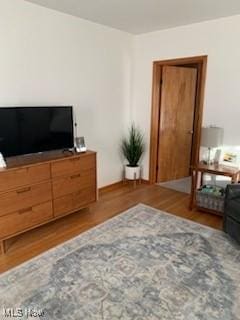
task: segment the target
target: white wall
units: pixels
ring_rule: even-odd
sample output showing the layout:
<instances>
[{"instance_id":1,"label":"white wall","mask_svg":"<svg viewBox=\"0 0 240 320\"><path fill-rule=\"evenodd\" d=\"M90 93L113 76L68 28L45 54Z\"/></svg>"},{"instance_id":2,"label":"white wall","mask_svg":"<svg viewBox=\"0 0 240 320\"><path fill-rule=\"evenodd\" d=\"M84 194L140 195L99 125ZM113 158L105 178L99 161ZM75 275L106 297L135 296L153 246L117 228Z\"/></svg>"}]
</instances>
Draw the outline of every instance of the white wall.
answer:
<instances>
[{"instance_id":1,"label":"white wall","mask_svg":"<svg viewBox=\"0 0 240 320\"><path fill-rule=\"evenodd\" d=\"M74 105L79 125L78 134L85 136L88 147L98 152L98 169L99 187L121 180L121 162L118 152L118 144L129 118L131 57L133 36L125 33L51 10L20 0L0 0L0 106L27 105Z\"/></svg>"},{"instance_id":2,"label":"white wall","mask_svg":"<svg viewBox=\"0 0 240 320\"><path fill-rule=\"evenodd\" d=\"M152 61L205 54L209 55L204 118L204 124L216 124L225 128L225 144L239 146L240 142L239 122L240 116L240 48L238 36L240 29L240 16L236 16L137 36L132 35L67 15L20 0L0 0L0 106L27 105L73 105L77 116L79 126L78 134L85 136L88 147L98 152L98 169L99 187L118 181L121 177L122 163L119 154L119 140L132 119L144 129L146 140L149 144L151 105ZM144 167L144 178L148 178L149 151L143 159Z\"/></svg>"},{"instance_id":3,"label":"white wall","mask_svg":"<svg viewBox=\"0 0 240 320\"><path fill-rule=\"evenodd\" d=\"M151 100L152 80L152 62L156 60L160 60L201 55L208 55L208 64L206 90L204 113L204 125L214 124L225 128L225 145L229 145L240 146L240 58L240 46L239 42L240 22L240 16L236 16L207 22L190 25L167 30L140 35L135 37L133 62L134 60L133 86L132 107L133 119L144 129L147 142L149 143L150 135ZM143 160L144 168L144 178L148 179L149 152L147 152Z\"/></svg>"}]
</instances>

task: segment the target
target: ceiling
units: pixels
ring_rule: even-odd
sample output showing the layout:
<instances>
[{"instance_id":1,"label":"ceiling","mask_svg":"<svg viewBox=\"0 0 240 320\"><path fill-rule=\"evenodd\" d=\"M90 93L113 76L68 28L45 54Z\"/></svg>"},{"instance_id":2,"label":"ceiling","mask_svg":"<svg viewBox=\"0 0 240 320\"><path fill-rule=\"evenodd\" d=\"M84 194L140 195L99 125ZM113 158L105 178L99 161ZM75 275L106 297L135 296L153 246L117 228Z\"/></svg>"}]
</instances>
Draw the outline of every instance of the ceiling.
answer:
<instances>
[{"instance_id":1,"label":"ceiling","mask_svg":"<svg viewBox=\"0 0 240 320\"><path fill-rule=\"evenodd\" d=\"M130 33L137 34L143 33L199 22L233 15L240 14L240 0L25 0L27 1L66 13L101 24L125 31Z\"/></svg>"}]
</instances>

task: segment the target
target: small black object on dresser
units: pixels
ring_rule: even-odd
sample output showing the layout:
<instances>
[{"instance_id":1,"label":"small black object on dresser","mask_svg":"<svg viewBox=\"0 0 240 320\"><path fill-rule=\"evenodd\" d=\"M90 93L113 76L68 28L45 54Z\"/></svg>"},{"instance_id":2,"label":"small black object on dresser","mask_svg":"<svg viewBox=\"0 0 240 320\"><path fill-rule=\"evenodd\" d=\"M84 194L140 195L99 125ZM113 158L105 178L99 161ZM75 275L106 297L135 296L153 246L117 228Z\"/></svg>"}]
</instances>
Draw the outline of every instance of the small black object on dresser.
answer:
<instances>
[{"instance_id":1,"label":"small black object on dresser","mask_svg":"<svg viewBox=\"0 0 240 320\"><path fill-rule=\"evenodd\" d=\"M226 191L225 205L224 216L224 231L227 233L234 239L239 243L240 243L240 184L231 184L233 185L228 185Z\"/></svg>"}]
</instances>

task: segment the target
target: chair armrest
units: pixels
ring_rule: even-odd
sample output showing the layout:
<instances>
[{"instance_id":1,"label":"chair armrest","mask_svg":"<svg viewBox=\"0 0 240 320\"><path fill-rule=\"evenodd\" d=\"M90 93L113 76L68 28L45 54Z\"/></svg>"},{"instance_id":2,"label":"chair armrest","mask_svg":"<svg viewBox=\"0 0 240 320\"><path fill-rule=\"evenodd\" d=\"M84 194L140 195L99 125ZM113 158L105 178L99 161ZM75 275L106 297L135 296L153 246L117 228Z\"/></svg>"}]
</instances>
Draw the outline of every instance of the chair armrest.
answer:
<instances>
[{"instance_id":1,"label":"chair armrest","mask_svg":"<svg viewBox=\"0 0 240 320\"><path fill-rule=\"evenodd\" d=\"M230 184L232 185L228 185L226 189L226 200L231 200L235 199L240 198L240 184Z\"/></svg>"}]
</instances>

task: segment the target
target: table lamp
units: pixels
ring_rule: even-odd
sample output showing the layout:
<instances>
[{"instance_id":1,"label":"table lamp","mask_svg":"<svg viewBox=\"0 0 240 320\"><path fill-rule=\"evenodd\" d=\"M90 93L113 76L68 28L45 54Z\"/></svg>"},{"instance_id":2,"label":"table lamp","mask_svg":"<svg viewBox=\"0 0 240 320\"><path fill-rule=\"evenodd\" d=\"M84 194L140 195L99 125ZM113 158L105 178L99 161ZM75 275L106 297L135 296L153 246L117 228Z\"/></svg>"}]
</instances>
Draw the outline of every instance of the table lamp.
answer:
<instances>
[{"instance_id":1,"label":"table lamp","mask_svg":"<svg viewBox=\"0 0 240 320\"><path fill-rule=\"evenodd\" d=\"M201 141L201 146L204 147L208 148L208 156L207 163L208 165L211 164L211 150L212 148L216 148L222 146L223 142L223 136L224 132L223 128L212 126L208 126L210 127L204 127L202 128Z\"/></svg>"}]
</instances>

